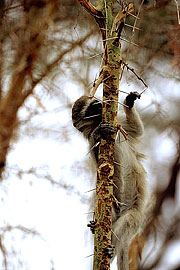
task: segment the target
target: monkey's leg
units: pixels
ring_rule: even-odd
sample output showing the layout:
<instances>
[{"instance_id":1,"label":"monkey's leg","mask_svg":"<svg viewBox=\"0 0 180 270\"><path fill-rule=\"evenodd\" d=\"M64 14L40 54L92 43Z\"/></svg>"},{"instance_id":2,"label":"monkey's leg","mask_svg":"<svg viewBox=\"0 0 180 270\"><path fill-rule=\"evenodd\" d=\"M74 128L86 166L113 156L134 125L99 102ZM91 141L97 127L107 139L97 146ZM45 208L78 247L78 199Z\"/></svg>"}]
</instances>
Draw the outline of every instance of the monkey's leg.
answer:
<instances>
[{"instance_id":1,"label":"monkey's leg","mask_svg":"<svg viewBox=\"0 0 180 270\"><path fill-rule=\"evenodd\" d=\"M118 270L129 270L128 252L129 246L131 242L132 239L137 232L141 222L141 215L136 209L132 209L122 216L114 223L112 228L113 232L112 239L112 244L115 245L116 255L117 253L117 258Z\"/></svg>"}]
</instances>

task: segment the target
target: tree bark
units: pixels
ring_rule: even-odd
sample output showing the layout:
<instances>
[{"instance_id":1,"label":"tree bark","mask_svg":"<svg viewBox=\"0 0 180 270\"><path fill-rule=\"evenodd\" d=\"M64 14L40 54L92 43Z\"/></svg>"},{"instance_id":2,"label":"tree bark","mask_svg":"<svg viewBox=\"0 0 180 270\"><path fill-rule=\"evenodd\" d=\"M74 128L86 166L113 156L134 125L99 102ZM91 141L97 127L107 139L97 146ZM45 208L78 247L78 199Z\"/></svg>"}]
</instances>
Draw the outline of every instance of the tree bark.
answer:
<instances>
[{"instance_id":1,"label":"tree bark","mask_svg":"<svg viewBox=\"0 0 180 270\"><path fill-rule=\"evenodd\" d=\"M102 36L104 48L104 65L100 77L103 73L103 101L102 118L103 122L109 124L117 129L117 113L118 105L119 81L121 66L121 52L120 37L123 26L122 18L126 17L128 11L132 11L133 7L131 3L125 10L121 11L114 17L112 13L113 7L117 0L98 0L95 8L89 1L83 0L79 0L80 4L84 6L87 11L94 17L99 26ZM94 244L94 257L93 270L110 270L110 259L104 251L111 246L112 215L113 193L114 158L114 149L116 136L116 132L114 135L108 135L106 139L101 139L99 150L98 164L96 188L96 197L95 220L96 225L95 229Z\"/></svg>"}]
</instances>

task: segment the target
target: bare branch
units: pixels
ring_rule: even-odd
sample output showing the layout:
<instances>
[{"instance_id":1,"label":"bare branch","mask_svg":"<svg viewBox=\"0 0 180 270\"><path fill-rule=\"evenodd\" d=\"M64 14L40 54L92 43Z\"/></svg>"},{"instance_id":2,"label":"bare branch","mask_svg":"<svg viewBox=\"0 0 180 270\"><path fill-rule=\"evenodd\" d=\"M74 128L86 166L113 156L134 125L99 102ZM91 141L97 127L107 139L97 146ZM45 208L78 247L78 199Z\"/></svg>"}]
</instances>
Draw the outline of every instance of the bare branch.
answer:
<instances>
[{"instance_id":1,"label":"bare branch","mask_svg":"<svg viewBox=\"0 0 180 270\"><path fill-rule=\"evenodd\" d=\"M131 68L127 65L129 64L124 63L126 62L124 61L121 62L125 65L123 66L127 66L125 67L132 72L133 72L133 75L134 73L136 77L141 81L142 81L142 83L146 86L144 87L148 88L148 86L142 78L135 72L134 68Z\"/></svg>"},{"instance_id":2,"label":"bare branch","mask_svg":"<svg viewBox=\"0 0 180 270\"><path fill-rule=\"evenodd\" d=\"M92 15L98 16L101 15L99 11L87 0L78 0L81 5Z\"/></svg>"},{"instance_id":3,"label":"bare branch","mask_svg":"<svg viewBox=\"0 0 180 270\"><path fill-rule=\"evenodd\" d=\"M103 79L104 76L102 72L99 77L95 83L94 84L93 88L90 93L89 97L93 97L95 94L97 90L97 89L101 83Z\"/></svg>"},{"instance_id":4,"label":"bare branch","mask_svg":"<svg viewBox=\"0 0 180 270\"><path fill-rule=\"evenodd\" d=\"M180 17L179 6L177 0L174 0L176 5L177 11L177 17L178 23L180 26Z\"/></svg>"}]
</instances>

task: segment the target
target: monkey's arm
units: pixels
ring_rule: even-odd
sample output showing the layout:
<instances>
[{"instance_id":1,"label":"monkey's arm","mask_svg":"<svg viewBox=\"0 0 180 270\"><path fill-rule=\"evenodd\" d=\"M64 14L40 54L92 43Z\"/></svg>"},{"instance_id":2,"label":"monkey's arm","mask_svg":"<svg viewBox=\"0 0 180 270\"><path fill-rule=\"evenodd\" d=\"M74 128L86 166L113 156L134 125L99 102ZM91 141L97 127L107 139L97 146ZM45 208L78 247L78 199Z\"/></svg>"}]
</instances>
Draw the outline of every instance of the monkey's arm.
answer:
<instances>
[{"instance_id":1,"label":"monkey's arm","mask_svg":"<svg viewBox=\"0 0 180 270\"><path fill-rule=\"evenodd\" d=\"M140 99L140 94L139 94L136 92L132 92L125 98L124 103L127 106L124 106L124 110L126 115L126 121L123 126L128 133L133 137L138 137L142 135L144 130L143 124L141 119L140 119L139 115L134 106L134 103L137 98Z\"/></svg>"}]
</instances>

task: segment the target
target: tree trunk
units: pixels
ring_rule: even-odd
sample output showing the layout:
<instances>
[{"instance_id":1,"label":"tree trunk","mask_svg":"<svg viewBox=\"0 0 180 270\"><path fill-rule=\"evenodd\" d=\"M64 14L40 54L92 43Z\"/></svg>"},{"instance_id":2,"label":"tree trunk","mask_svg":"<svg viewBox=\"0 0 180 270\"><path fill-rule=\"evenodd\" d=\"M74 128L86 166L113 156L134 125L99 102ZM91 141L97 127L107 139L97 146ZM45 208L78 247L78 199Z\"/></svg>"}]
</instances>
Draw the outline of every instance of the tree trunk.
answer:
<instances>
[{"instance_id":1,"label":"tree trunk","mask_svg":"<svg viewBox=\"0 0 180 270\"><path fill-rule=\"evenodd\" d=\"M112 13L113 6L118 0L98 0L96 7L92 6L90 2L86 0L79 0L80 4L84 6L89 13L93 15L99 26L102 36L104 48L104 65L101 72L103 75L103 103L102 118L103 122L109 124L117 129L117 113L118 105L119 81L121 66L121 53L120 36L124 24L121 20L127 15L127 11L132 11L133 7L131 3L125 10L121 11L114 17ZM105 251L105 250L111 246L112 211L113 195L114 156L114 150L116 134L112 135L108 135L106 139L101 139L99 150L96 190L96 197L95 220L96 224L94 242L94 257L93 270L106 270L110 269L110 259Z\"/></svg>"}]
</instances>

